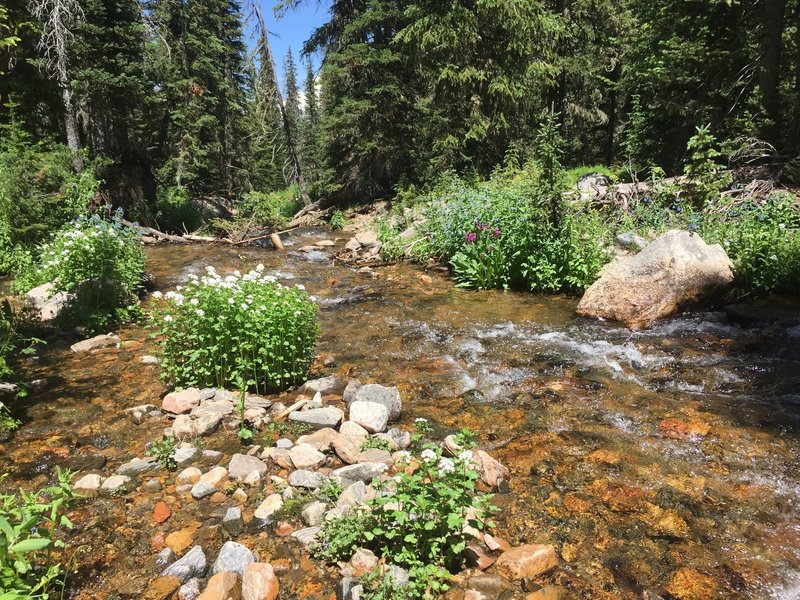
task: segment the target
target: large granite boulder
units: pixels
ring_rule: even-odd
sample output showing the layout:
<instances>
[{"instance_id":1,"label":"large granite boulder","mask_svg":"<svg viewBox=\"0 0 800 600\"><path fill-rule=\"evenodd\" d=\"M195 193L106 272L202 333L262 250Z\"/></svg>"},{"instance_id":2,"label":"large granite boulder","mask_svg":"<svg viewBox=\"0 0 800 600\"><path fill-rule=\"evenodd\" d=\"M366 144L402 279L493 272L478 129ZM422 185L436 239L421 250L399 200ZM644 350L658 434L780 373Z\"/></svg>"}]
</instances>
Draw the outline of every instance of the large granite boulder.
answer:
<instances>
[{"instance_id":1,"label":"large granite boulder","mask_svg":"<svg viewBox=\"0 0 800 600\"><path fill-rule=\"evenodd\" d=\"M619 321L633 330L649 327L655 320L673 314L683 307L713 297L729 286L734 278L733 265L721 245L707 245L697 234L686 231L670 230L633 256L620 258L606 267L600 277L585 293L576 310L578 315Z\"/></svg>"}]
</instances>

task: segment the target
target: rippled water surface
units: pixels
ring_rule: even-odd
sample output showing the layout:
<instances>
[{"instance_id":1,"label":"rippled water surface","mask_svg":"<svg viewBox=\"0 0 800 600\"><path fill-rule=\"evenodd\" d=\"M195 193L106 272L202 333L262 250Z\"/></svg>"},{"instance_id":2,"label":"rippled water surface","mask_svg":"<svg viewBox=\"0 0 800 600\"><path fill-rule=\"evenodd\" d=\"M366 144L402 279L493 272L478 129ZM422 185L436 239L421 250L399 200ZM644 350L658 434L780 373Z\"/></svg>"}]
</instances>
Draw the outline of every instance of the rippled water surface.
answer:
<instances>
[{"instance_id":1,"label":"rippled water surface","mask_svg":"<svg viewBox=\"0 0 800 600\"><path fill-rule=\"evenodd\" d=\"M168 290L211 263L219 270L248 269L261 261L277 277L305 285L319 300L322 333L318 351L335 361L328 371L402 388L407 423L420 416L429 418L443 435L463 426L477 431L480 443L511 468L510 491L498 495L500 532L512 543L554 543L564 561L553 580L585 598L637 598L646 591L666 595L677 570L686 569L700 577L705 598L800 598L800 328L765 327L741 328L718 313L700 312L665 321L642 333L573 317L575 300L515 293L466 291L455 288L444 275L405 264L382 268L376 280L334 263L323 249L306 255L294 249L323 235L307 232L290 239L285 256L267 250L209 246L162 246L149 249L149 265L159 289ZM135 358L149 351L147 333L139 326L120 333L130 343L119 352L78 358L68 353L67 342L50 344L39 364L27 367L32 376L48 376L51 387L28 398L20 434L0 447L12 459L15 479L43 484L52 464L102 458L112 467L140 452L144 442L159 434L159 425L134 427L120 411L143 402L157 403L163 391L155 367L140 365ZM119 570L140 568L149 555L146 532L134 531L121 514L115 523L91 513L84 517L107 529L105 551L89 576L101 586ZM129 515L136 517L140 499L129 500Z\"/></svg>"}]
</instances>

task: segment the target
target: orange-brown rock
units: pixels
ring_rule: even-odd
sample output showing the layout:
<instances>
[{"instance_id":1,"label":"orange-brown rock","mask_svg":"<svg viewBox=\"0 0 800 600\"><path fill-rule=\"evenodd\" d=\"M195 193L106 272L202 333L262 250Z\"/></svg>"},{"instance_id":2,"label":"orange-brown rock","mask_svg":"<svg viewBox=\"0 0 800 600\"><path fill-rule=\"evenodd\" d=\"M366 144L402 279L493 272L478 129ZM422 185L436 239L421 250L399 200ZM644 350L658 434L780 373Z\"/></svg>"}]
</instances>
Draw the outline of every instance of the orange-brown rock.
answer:
<instances>
[{"instance_id":1,"label":"orange-brown rock","mask_svg":"<svg viewBox=\"0 0 800 600\"><path fill-rule=\"evenodd\" d=\"M512 580L532 579L556 567L558 563L554 547L550 545L526 545L513 548L500 556L495 564L495 569L499 574Z\"/></svg>"},{"instance_id":2,"label":"orange-brown rock","mask_svg":"<svg viewBox=\"0 0 800 600\"><path fill-rule=\"evenodd\" d=\"M197 600L242 600L241 589L239 583L239 578L237 574L232 572L219 572L211 577L205 589L200 595Z\"/></svg>"},{"instance_id":3,"label":"orange-brown rock","mask_svg":"<svg viewBox=\"0 0 800 600\"><path fill-rule=\"evenodd\" d=\"M177 577L166 576L168 577L159 577L153 580L145 591L141 596L142 600L166 600L174 596L181 584L181 580Z\"/></svg>"},{"instance_id":4,"label":"orange-brown rock","mask_svg":"<svg viewBox=\"0 0 800 600\"><path fill-rule=\"evenodd\" d=\"M169 519L171 515L171 511L167 504L163 501L159 501L154 505L153 512L153 520L157 523L163 523Z\"/></svg>"},{"instance_id":5,"label":"orange-brown rock","mask_svg":"<svg viewBox=\"0 0 800 600\"><path fill-rule=\"evenodd\" d=\"M666 588L668 594L678 600L703 600L715 598L715 584L713 579L691 568L682 568L675 572L672 576Z\"/></svg>"},{"instance_id":6,"label":"orange-brown rock","mask_svg":"<svg viewBox=\"0 0 800 600\"><path fill-rule=\"evenodd\" d=\"M279 583L272 566L268 563L251 563L246 566L242 581L242 600L274 600L278 597L279 587Z\"/></svg>"},{"instance_id":7,"label":"orange-brown rock","mask_svg":"<svg viewBox=\"0 0 800 600\"><path fill-rule=\"evenodd\" d=\"M180 555L193 544L195 534L200 527L200 523L195 522L178 531L169 534L165 540L166 546L170 547L176 554Z\"/></svg>"},{"instance_id":8,"label":"orange-brown rock","mask_svg":"<svg viewBox=\"0 0 800 600\"><path fill-rule=\"evenodd\" d=\"M702 437L706 437L710 432L711 426L705 423L699 422L686 422L679 419L669 418L662 421L659 425L658 429L662 436L673 439L684 439L691 436Z\"/></svg>"}]
</instances>

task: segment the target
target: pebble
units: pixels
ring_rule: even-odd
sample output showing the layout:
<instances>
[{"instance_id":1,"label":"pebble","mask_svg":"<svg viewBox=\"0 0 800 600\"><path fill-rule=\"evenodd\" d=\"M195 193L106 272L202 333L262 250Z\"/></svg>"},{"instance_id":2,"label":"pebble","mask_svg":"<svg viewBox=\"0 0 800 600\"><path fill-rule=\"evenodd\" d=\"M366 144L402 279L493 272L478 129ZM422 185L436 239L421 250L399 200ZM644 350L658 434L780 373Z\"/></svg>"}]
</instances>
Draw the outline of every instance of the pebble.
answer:
<instances>
[{"instance_id":1,"label":"pebble","mask_svg":"<svg viewBox=\"0 0 800 600\"><path fill-rule=\"evenodd\" d=\"M193 485L199 481L202 475L202 473L199 468L195 467L188 467L181 471L177 476L176 481L180 484L191 484Z\"/></svg>"},{"instance_id":2,"label":"pebble","mask_svg":"<svg viewBox=\"0 0 800 600\"><path fill-rule=\"evenodd\" d=\"M222 547L216 560L212 566L211 573L215 574L223 572L232 572L242 576L247 565L258 561L255 554L243 545L233 541L227 541Z\"/></svg>"},{"instance_id":3,"label":"pebble","mask_svg":"<svg viewBox=\"0 0 800 600\"><path fill-rule=\"evenodd\" d=\"M211 496L218 490L211 482L201 479L192 486L190 493L192 497L198 500Z\"/></svg>"},{"instance_id":4,"label":"pebble","mask_svg":"<svg viewBox=\"0 0 800 600\"><path fill-rule=\"evenodd\" d=\"M361 387L354 395L350 404L360 401L373 402L385 406L388 412L389 420L394 421L400 417L402 410L402 403L399 392L398 387L387 387L377 384L369 384Z\"/></svg>"},{"instance_id":5,"label":"pebble","mask_svg":"<svg viewBox=\"0 0 800 600\"><path fill-rule=\"evenodd\" d=\"M230 478L236 481L241 481L248 477L255 470L258 474L258 480L260 483L260 477L264 475L268 470L268 466L262 461L254 456L239 454L234 454L229 464L228 473Z\"/></svg>"},{"instance_id":6,"label":"pebble","mask_svg":"<svg viewBox=\"0 0 800 600\"><path fill-rule=\"evenodd\" d=\"M200 405L201 397L201 391L196 388L189 388L185 390L177 392L172 392L166 395L162 401L162 410L173 414L179 414L188 413L194 408Z\"/></svg>"},{"instance_id":7,"label":"pebble","mask_svg":"<svg viewBox=\"0 0 800 600\"><path fill-rule=\"evenodd\" d=\"M323 486L328 480L328 478L319 473L307 470L298 470L293 472L289 475L288 482L292 487L296 487L310 489L317 489Z\"/></svg>"},{"instance_id":8,"label":"pebble","mask_svg":"<svg viewBox=\"0 0 800 600\"><path fill-rule=\"evenodd\" d=\"M318 526L316 527L309 527L295 531L291 535L291 537L299 541L303 546L307 547L315 543L318 534L321 528Z\"/></svg>"},{"instance_id":9,"label":"pebble","mask_svg":"<svg viewBox=\"0 0 800 600\"><path fill-rule=\"evenodd\" d=\"M272 523L274 519L274 515L283 507L283 500L280 494L272 494L265 499L258 507L254 513L253 518L253 522L256 527L263 527Z\"/></svg>"},{"instance_id":10,"label":"pebble","mask_svg":"<svg viewBox=\"0 0 800 600\"><path fill-rule=\"evenodd\" d=\"M385 431L388 423L389 414L387 409L384 405L379 403L356 400L350 404L349 411L349 419L360 425L366 430L371 433L377 433Z\"/></svg>"},{"instance_id":11,"label":"pebble","mask_svg":"<svg viewBox=\"0 0 800 600\"><path fill-rule=\"evenodd\" d=\"M320 525L323 521L324 515L327 509L326 505L323 502L315 501L306 505L301 512L301 517L303 521L307 526L312 527Z\"/></svg>"},{"instance_id":12,"label":"pebble","mask_svg":"<svg viewBox=\"0 0 800 600\"><path fill-rule=\"evenodd\" d=\"M318 451L312 446L308 444L298 444L289 450L289 456L292 463L296 469L314 469L319 467L324 463L326 459L325 455Z\"/></svg>"},{"instance_id":13,"label":"pebble","mask_svg":"<svg viewBox=\"0 0 800 600\"><path fill-rule=\"evenodd\" d=\"M194 438L195 436L195 427L192 418L188 415L183 414L176 417L172 425L172 432L174 436L182 440Z\"/></svg>"},{"instance_id":14,"label":"pebble","mask_svg":"<svg viewBox=\"0 0 800 600\"><path fill-rule=\"evenodd\" d=\"M239 589L239 577L236 573L230 572L217 572L209 580L205 589L198 598L198 600L239 600L241 597Z\"/></svg>"},{"instance_id":15,"label":"pebble","mask_svg":"<svg viewBox=\"0 0 800 600\"><path fill-rule=\"evenodd\" d=\"M533 545L529 544L514 548L502 554L495 564L497 573L515 581L525 579L532 579L556 567L558 563L554 547L550 545Z\"/></svg>"},{"instance_id":16,"label":"pebble","mask_svg":"<svg viewBox=\"0 0 800 600\"><path fill-rule=\"evenodd\" d=\"M242 580L242 600L276 600L279 593L279 583L272 566L268 563L259 563L258 562L247 565Z\"/></svg>"},{"instance_id":17,"label":"pebble","mask_svg":"<svg viewBox=\"0 0 800 600\"><path fill-rule=\"evenodd\" d=\"M165 577L178 577L183 584L193 577L200 577L205 573L207 566L207 561L205 555L201 546L194 546L190 551L177 561L165 569L160 576Z\"/></svg>"},{"instance_id":18,"label":"pebble","mask_svg":"<svg viewBox=\"0 0 800 600\"><path fill-rule=\"evenodd\" d=\"M242 516L241 509L237 507L229 507L222 521L223 528L232 536L235 537L239 535L243 532L244 524Z\"/></svg>"},{"instance_id":19,"label":"pebble","mask_svg":"<svg viewBox=\"0 0 800 600\"><path fill-rule=\"evenodd\" d=\"M124 492L130 485L132 480L129 476L121 475L114 475L104 480L99 491L101 495L109 495Z\"/></svg>"},{"instance_id":20,"label":"pebble","mask_svg":"<svg viewBox=\"0 0 800 600\"><path fill-rule=\"evenodd\" d=\"M156 566L163 569L174 563L177 559L175 552L170 548L164 548L157 556L155 562Z\"/></svg>"},{"instance_id":21,"label":"pebble","mask_svg":"<svg viewBox=\"0 0 800 600\"><path fill-rule=\"evenodd\" d=\"M178 600L197 600L200 594L200 580L197 578L192 578L180 587L178 591Z\"/></svg>"},{"instance_id":22,"label":"pebble","mask_svg":"<svg viewBox=\"0 0 800 600\"><path fill-rule=\"evenodd\" d=\"M280 438L275 443L275 447L282 449L290 449L294 446L294 442L287 438Z\"/></svg>"},{"instance_id":23,"label":"pebble","mask_svg":"<svg viewBox=\"0 0 800 600\"><path fill-rule=\"evenodd\" d=\"M152 516L154 521L159 524L166 522L171 516L171 511L168 506L164 501L159 501L154 505L153 512Z\"/></svg>"},{"instance_id":24,"label":"pebble","mask_svg":"<svg viewBox=\"0 0 800 600\"><path fill-rule=\"evenodd\" d=\"M77 494L88 497L96 496L103 482L102 476L95 474L87 474L73 484L73 491Z\"/></svg>"},{"instance_id":25,"label":"pebble","mask_svg":"<svg viewBox=\"0 0 800 600\"><path fill-rule=\"evenodd\" d=\"M149 471L158 470L160 466L156 457L147 457L143 458L135 458L128 462L121 465L116 472L118 475L133 476L148 472Z\"/></svg>"},{"instance_id":26,"label":"pebble","mask_svg":"<svg viewBox=\"0 0 800 600\"><path fill-rule=\"evenodd\" d=\"M206 414L198 416L195 422L195 431L197 436L200 437L211 435L217 430L223 419L223 414Z\"/></svg>"},{"instance_id":27,"label":"pebble","mask_svg":"<svg viewBox=\"0 0 800 600\"><path fill-rule=\"evenodd\" d=\"M317 428L334 427L338 426L342 421L344 417L344 412L339 408L328 406L329 407L313 408L308 410L296 411L290 413L288 419L297 422L304 423Z\"/></svg>"},{"instance_id":28,"label":"pebble","mask_svg":"<svg viewBox=\"0 0 800 600\"><path fill-rule=\"evenodd\" d=\"M346 487L358 481L365 482L371 482L375 477L379 477L386 469L386 465L382 463L368 463L366 462L347 466L334 470L331 474L331 478L338 482L342 487Z\"/></svg>"},{"instance_id":29,"label":"pebble","mask_svg":"<svg viewBox=\"0 0 800 600\"><path fill-rule=\"evenodd\" d=\"M113 347L117 347L120 343L120 338L113 334L104 334L79 342L70 346L72 352L77 353L86 352L94 350Z\"/></svg>"},{"instance_id":30,"label":"pebble","mask_svg":"<svg viewBox=\"0 0 800 600\"><path fill-rule=\"evenodd\" d=\"M142 491L149 493L156 493L162 490L162 486L161 481L157 479L153 478L146 481L141 487Z\"/></svg>"}]
</instances>

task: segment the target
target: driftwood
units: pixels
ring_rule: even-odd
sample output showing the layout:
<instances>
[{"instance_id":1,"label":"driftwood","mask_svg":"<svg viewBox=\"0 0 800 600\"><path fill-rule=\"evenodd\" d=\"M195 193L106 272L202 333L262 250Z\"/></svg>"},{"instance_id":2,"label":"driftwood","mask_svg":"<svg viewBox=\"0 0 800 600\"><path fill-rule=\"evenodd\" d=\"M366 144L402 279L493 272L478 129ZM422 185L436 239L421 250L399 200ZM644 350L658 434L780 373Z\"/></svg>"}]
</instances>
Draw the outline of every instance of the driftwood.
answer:
<instances>
[{"instance_id":1,"label":"driftwood","mask_svg":"<svg viewBox=\"0 0 800 600\"><path fill-rule=\"evenodd\" d=\"M305 396L299 400L274 417L273 422L279 421L286 417L291 413L300 408L312 400L313 398Z\"/></svg>"},{"instance_id":2,"label":"driftwood","mask_svg":"<svg viewBox=\"0 0 800 600\"><path fill-rule=\"evenodd\" d=\"M176 243L222 243L232 245L240 245L262 240L266 239L270 239L277 251L284 252L285 248L280 238L280 234L285 234L297 228L293 227L277 232L271 232L267 234L249 238L246 237L240 240L234 240L230 238L223 238L186 233L181 235L168 234L147 226L132 223L122 218L121 223L127 226L137 229L143 236L152 238L155 240L161 240Z\"/></svg>"},{"instance_id":3,"label":"driftwood","mask_svg":"<svg viewBox=\"0 0 800 600\"><path fill-rule=\"evenodd\" d=\"M186 243L190 241L183 236L179 236L165 233L149 227L133 223L122 218L120 222L125 225L137 229L142 234L158 239L170 241L176 243Z\"/></svg>"}]
</instances>

